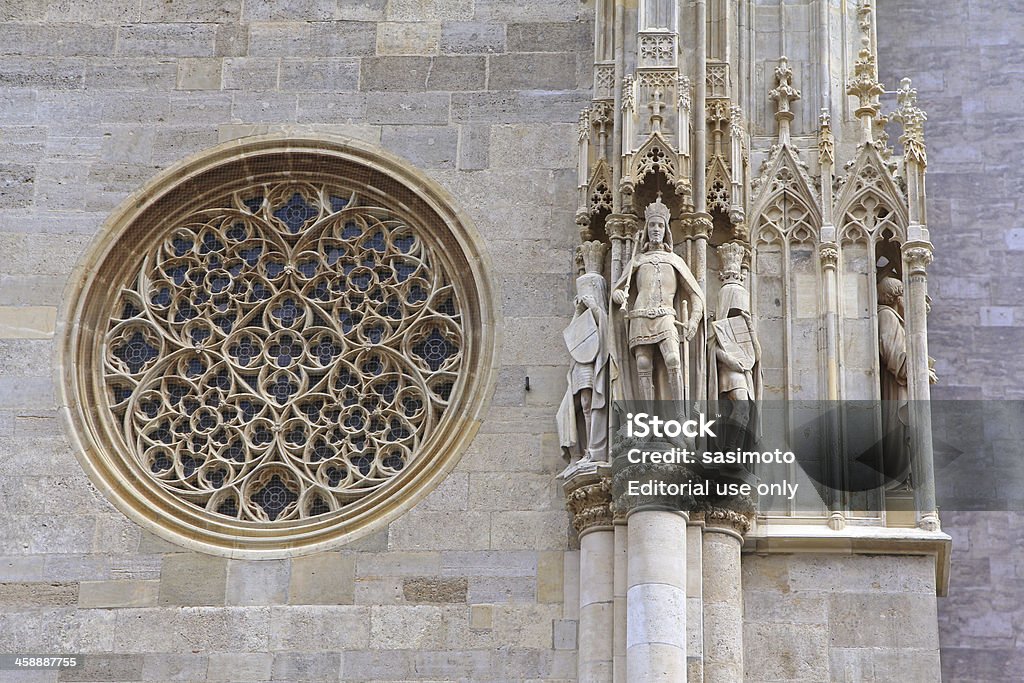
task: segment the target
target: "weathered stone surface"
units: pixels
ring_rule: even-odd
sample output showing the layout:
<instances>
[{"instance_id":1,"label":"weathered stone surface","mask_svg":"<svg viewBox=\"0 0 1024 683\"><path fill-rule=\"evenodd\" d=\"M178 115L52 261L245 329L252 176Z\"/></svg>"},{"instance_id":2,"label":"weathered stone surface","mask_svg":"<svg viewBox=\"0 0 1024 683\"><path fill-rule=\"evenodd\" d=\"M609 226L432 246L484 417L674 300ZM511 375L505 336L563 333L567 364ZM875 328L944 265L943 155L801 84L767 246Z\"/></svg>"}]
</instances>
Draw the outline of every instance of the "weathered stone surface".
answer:
<instances>
[{"instance_id":1,"label":"weathered stone surface","mask_svg":"<svg viewBox=\"0 0 1024 683\"><path fill-rule=\"evenodd\" d=\"M280 61L276 59L238 57L223 59L223 89L228 90L262 91L275 90L278 86Z\"/></svg>"},{"instance_id":2,"label":"weathered stone surface","mask_svg":"<svg viewBox=\"0 0 1024 683\"><path fill-rule=\"evenodd\" d=\"M281 60L279 90L287 92L345 92L358 90L359 66L355 59L309 60Z\"/></svg>"},{"instance_id":3,"label":"weathered stone surface","mask_svg":"<svg viewBox=\"0 0 1024 683\"><path fill-rule=\"evenodd\" d=\"M272 672L272 680L301 682L302 681L334 681L343 680L340 676L342 654L336 653L277 653L274 657Z\"/></svg>"},{"instance_id":4,"label":"weathered stone surface","mask_svg":"<svg viewBox=\"0 0 1024 683\"><path fill-rule=\"evenodd\" d=\"M183 58L178 61L177 88L181 90L219 90L222 85L222 68L224 64L223 60L215 58Z\"/></svg>"},{"instance_id":5,"label":"weathered stone surface","mask_svg":"<svg viewBox=\"0 0 1024 683\"><path fill-rule=\"evenodd\" d=\"M223 605L225 601L227 574L227 559L196 553L176 553L164 557L160 575L159 605Z\"/></svg>"},{"instance_id":6,"label":"weathered stone surface","mask_svg":"<svg viewBox=\"0 0 1024 683\"><path fill-rule=\"evenodd\" d=\"M418 21L426 17L443 20L460 20L472 18L473 12L473 0L389 0L386 15L389 21Z\"/></svg>"},{"instance_id":7,"label":"weathered stone surface","mask_svg":"<svg viewBox=\"0 0 1024 683\"><path fill-rule=\"evenodd\" d=\"M80 586L78 601L80 607L88 608L147 607L156 605L158 601L159 588L160 582L153 580L127 580L123 581L83 581Z\"/></svg>"},{"instance_id":8,"label":"weathered stone surface","mask_svg":"<svg viewBox=\"0 0 1024 683\"><path fill-rule=\"evenodd\" d=\"M207 680L212 681L263 681L270 680L273 661L273 655L269 653L213 653L209 657Z\"/></svg>"},{"instance_id":9,"label":"weathered stone surface","mask_svg":"<svg viewBox=\"0 0 1024 683\"><path fill-rule=\"evenodd\" d=\"M311 652L334 652L368 648L370 641L370 608L359 606L312 606L290 605L272 608L270 620L270 649L276 651Z\"/></svg>"},{"instance_id":10,"label":"weathered stone surface","mask_svg":"<svg viewBox=\"0 0 1024 683\"><path fill-rule=\"evenodd\" d=\"M287 603L290 578L290 563L286 560L242 561L237 560L228 562L226 592L226 605L274 605Z\"/></svg>"},{"instance_id":11,"label":"weathered stone surface","mask_svg":"<svg viewBox=\"0 0 1024 683\"><path fill-rule=\"evenodd\" d=\"M376 606L370 608L370 647L375 649L394 650L415 650L438 649L444 646L443 639L444 632L441 608L433 606L417 605L415 606Z\"/></svg>"},{"instance_id":12,"label":"weathered stone surface","mask_svg":"<svg viewBox=\"0 0 1024 683\"><path fill-rule=\"evenodd\" d=\"M382 126L381 144L387 149L407 159L421 168L454 168L456 164L458 142L457 131L448 126Z\"/></svg>"},{"instance_id":13,"label":"weathered stone surface","mask_svg":"<svg viewBox=\"0 0 1024 683\"><path fill-rule=\"evenodd\" d=\"M214 50L215 26L208 24L160 23L128 25L120 29L118 39L118 54L130 56L213 57Z\"/></svg>"},{"instance_id":14,"label":"weathered stone surface","mask_svg":"<svg viewBox=\"0 0 1024 683\"><path fill-rule=\"evenodd\" d=\"M71 682L76 681L124 681L141 680L144 666L144 658L139 655L107 654L91 654L83 658L83 663L78 667L60 670L59 680Z\"/></svg>"},{"instance_id":15,"label":"weathered stone surface","mask_svg":"<svg viewBox=\"0 0 1024 683\"><path fill-rule=\"evenodd\" d=\"M432 22L386 22L378 25L376 52L380 55L429 55L438 53L441 36L441 24Z\"/></svg>"},{"instance_id":16,"label":"weathered stone surface","mask_svg":"<svg viewBox=\"0 0 1024 683\"><path fill-rule=\"evenodd\" d=\"M342 57L353 57L373 54L376 46L376 23L349 21L342 22L325 21L321 22L275 22L257 23L250 25L248 44L250 57L308 57L319 59Z\"/></svg>"},{"instance_id":17,"label":"weathered stone surface","mask_svg":"<svg viewBox=\"0 0 1024 683\"><path fill-rule=\"evenodd\" d=\"M403 594L408 603L455 603L467 601L468 583L467 579L463 577L455 578L431 577L412 577L403 580Z\"/></svg>"},{"instance_id":18,"label":"weathered stone surface","mask_svg":"<svg viewBox=\"0 0 1024 683\"><path fill-rule=\"evenodd\" d=\"M441 31L440 47L442 52L454 54L483 53L497 53L504 52L506 43L506 28L504 24L498 23L468 22L447 22L442 24Z\"/></svg>"},{"instance_id":19,"label":"weathered stone surface","mask_svg":"<svg viewBox=\"0 0 1024 683\"><path fill-rule=\"evenodd\" d=\"M78 585L73 583L10 582L0 583L0 604L9 609L23 607L63 606L76 604L78 597Z\"/></svg>"},{"instance_id":20,"label":"weathered stone surface","mask_svg":"<svg viewBox=\"0 0 1024 683\"><path fill-rule=\"evenodd\" d=\"M189 654L158 654L146 655L144 659L142 680L147 681L181 681L200 680L205 677L208 669L208 656L201 654L187 653Z\"/></svg>"},{"instance_id":21,"label":"weathered stone surface","mask_svg":"<svg viewBox=\"0 0 1024 683\"><path fill-rule=\"evenodd\" d=\"M353 600L354 562L353 558L336 553L323 553L296 558L291 561L288 601L292 604L351 604Z\"/></svg>"}]
</instances>

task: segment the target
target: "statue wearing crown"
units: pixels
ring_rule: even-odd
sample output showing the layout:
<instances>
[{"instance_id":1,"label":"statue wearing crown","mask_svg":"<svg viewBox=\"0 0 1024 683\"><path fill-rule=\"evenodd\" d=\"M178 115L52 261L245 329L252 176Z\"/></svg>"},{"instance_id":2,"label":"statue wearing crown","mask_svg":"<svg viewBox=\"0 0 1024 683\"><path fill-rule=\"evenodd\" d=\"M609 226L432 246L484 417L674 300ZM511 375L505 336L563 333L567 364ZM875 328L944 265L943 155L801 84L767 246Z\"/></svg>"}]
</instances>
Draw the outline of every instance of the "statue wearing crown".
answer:
<instances>
[{"instance_id":1,"label":"statue wearing crown","mask_svg":"<svg viewBox=\"0 0 1024 683\"><path fill-rule=\"evenodd\" d=\"M636 364L631 375L636 378L636 398L646 401L661 400L685 401L691 398L687 382L688 353L686 344L700 331L705 308L704 293L683 258L673 251L672 235L669 229L670 210L659 198L646 208L644 229L635 244L632 256L614 290L612 297L625 319L627 346Z\"/></svg>"}]
</instances>

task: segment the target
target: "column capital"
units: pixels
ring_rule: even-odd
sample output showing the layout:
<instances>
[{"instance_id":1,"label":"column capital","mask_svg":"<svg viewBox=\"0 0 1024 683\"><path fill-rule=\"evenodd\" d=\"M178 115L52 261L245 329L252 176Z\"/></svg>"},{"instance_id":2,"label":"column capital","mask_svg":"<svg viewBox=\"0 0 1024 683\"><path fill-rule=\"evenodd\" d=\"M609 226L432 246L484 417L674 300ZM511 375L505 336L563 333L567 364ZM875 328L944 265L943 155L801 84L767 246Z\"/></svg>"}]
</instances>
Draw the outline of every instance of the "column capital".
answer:
<instances>
[{"instance_id":1,"label":"column capital","mask_svg":"<svg viewBox=\"0 0 1024 683\"><path fill-rule=\"evenodd\" d=\"M704 521L706 529L735 534L742 540L742 536L751 529L755 513L753 502L748 498L739 498L721 505L707 505L698 514L695 519Z\"/></svg>"},{"instance_id":2,"label":"column capital","mask_svg":"<svg viewBox=\"0 0 1024 683\"><path fill-rule=\"evenodd\" d=\"M610 238L614 240L631 239L637 235L640 229L640 222L639 217L633 214L612 213L607 216L605 223L607 232Z\"/></svg>"},{"instance_id":3,"label":"column capital","mask_svg":"<svg viewBox=\"0 0 1024 683\"><path fill-rule=\"evenodd\" d=\"M928 267L933 260L933 248L931 242L917 241L906 242L902 247L903 260L910 275L925 275Z\"/></svg>"},{"instance_id":4,"label":"column capital","mask_svg":"<svg viewBox=\"0 0 1024 683\"><path fill-rule=\"evenodd\" d=\"M708 240L713 232L713 220L710 214L705 212L683 213L679 219L683 238L688 240L695 239L699 239Z\"/></svg>"},{"instance_id":5,"label":"column capital","mask_svg":"<svg viewBox=\"0 0 1024 683\"><path fill-rule=\"evenodd\" d=\"M696 509L698 504L696 496L675 492L687 490L686 484L704 482L704 477L685 465L675 464L636 463L623 466L617 470L612 479L612 494L614 502L614 511L616 519L623 519L633 512L641 510L659 510L677 512L688 516L690 512ZM631 481L637 487L633 495L629 493ZM662 448L656 444L649 444L652 449ZM671 449L671 445L664 444L663 450Z\"/></svg>"},{"instance_id":6,"label":"column capital","mask_svg":"<svg viewBox=\"0 0 1024 683\"><path fill-rule=\"evenodd\" d=\"M572 525L579 535L595 530L612 527L612 482L609 466L576 474L567 479L563 485L566 497L566 506L572 517Z\"/></svg>"},{"instance_id":7,"label":"column capital","mask_svg":"<svg viewBox=\"0 0 1024 683\"><path fill-rule=\"evenodd\" d=\"M838 247L837 243L828 242L820 244L819 255L822 267L826 270L835 270L837 267L839 255Z\"/></svg>"}]
</instances>

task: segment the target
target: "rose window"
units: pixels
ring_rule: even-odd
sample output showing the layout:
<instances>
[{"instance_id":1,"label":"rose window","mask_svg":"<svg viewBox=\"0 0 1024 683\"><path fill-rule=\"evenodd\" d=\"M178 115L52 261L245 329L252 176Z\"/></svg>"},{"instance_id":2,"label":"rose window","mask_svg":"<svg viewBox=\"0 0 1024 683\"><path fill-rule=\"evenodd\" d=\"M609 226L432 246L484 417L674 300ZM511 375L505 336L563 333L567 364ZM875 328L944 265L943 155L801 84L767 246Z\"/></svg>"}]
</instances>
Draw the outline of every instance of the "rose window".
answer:
<instances>
[{"instance_id":1,"label":"rose window","mask_svg":"<svg viewBox=\"0 0 1024 683\"><path fill-rule=\"evenodd\" d=\"M409 463L446 410L462 364L462 324L458 294L429 247L405 222L339 188L289 182L234 195L222 204L183 216L165 239L149 247L137 274L116 297L106 332L104 376L110 406L125 441L144 470L167 491L205 510L243 520L276 521L323 515L386 484Z\"/></svg>"},{"instance_id":2,"label":"rose window","mask_svg":"<svg viewBox=\"0 0 1024 683\"><path fill-rule=\"evenodd\" d=\"M347 148L324 161L324 150L284 151L268 146L290 165L306 163L305 170L278 171L271 163L260 173L200 177L150 207L131 207L112 250L97 249L68 331L64 363L70 378L72 427L80 437L88 470L121 507L173 537L237 554L248 549L301 548L364 526L391 493L408 506L427 483L436 484L453 454L471 438L494 362L494 341L484 328L492 310L481 290L480 263L455 216L441 212L422 181L400 184L382 170L353 175Z\"/></svg>"}]
</instances>

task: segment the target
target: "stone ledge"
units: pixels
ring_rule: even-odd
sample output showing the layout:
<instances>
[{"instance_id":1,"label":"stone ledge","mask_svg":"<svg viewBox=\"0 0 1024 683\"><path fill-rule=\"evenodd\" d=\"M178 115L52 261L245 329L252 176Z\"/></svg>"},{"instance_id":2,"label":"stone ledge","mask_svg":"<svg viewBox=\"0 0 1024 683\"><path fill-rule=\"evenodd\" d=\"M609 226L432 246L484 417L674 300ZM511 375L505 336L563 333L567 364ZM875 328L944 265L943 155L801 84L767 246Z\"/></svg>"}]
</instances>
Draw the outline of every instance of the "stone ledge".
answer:
<instances>
[{"instance_id":1,"label":"stone ledge","mask_svg":"<svg viewBox=\"0 0 1024 683\"><path fill-rule=\"evenodd\" d=\"M760 521L755 529L747 534L743 549L743 553L772 554L839 554L862 555L908 555L931 556L935 558L936 593L938 597L946 597L949 587L952 538L943 532L929 532L917 529L869 527L848 527L840 531L833 531L825 525L826 520L822 519L822 524L766 524Z\"/></svg>"}]
</instances>

